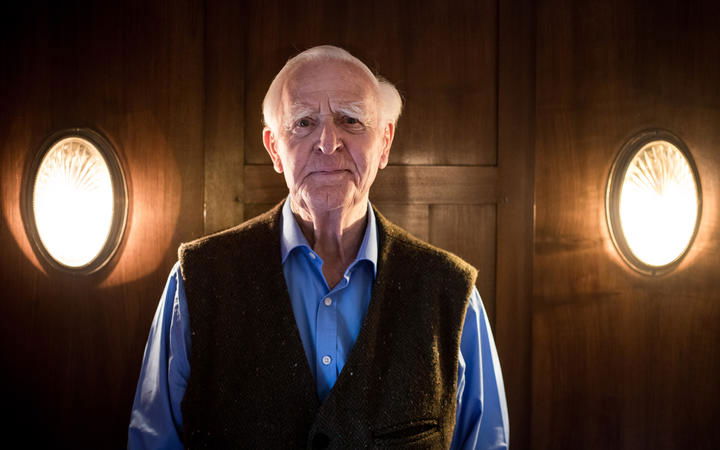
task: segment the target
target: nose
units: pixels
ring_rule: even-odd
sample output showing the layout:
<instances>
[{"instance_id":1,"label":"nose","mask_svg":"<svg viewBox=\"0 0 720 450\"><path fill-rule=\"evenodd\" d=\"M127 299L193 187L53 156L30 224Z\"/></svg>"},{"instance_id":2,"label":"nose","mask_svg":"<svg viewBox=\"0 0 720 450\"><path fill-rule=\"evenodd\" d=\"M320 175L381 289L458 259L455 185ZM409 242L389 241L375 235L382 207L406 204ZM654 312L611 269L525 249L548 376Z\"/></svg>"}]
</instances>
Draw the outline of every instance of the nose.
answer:
<instances>
[{"instance_id":1,"label":"nose","mask_svg":"<svg viewBox=\"0 0 720 450\"><path fill-rule=\"evenodd\" d=\"M326 154L331 154L333 153L342 147L342 142L337 132L336 125L333 120L330 118L323 121L322 128L318 144L317 145L320 151Z\"/></svg>"}]
</instances>

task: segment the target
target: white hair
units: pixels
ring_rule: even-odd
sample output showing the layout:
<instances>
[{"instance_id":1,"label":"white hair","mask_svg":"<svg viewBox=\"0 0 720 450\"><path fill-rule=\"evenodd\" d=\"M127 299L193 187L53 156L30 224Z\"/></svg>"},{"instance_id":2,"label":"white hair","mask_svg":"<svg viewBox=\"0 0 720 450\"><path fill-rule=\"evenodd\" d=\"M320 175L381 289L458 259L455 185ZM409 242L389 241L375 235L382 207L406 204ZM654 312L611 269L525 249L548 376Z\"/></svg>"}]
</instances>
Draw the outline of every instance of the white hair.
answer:
<instances>
[{"instance_id":1,"label":"white hair","mask_svg":"<svg viewBox=\"0 0 720 450\"><path fill-rule=\"evenodd\" d=\"M287 78L294 70L307 63L312 63L332 61L342 61L350 63L366 73L373 84L377 94L381 125L388 123L397 124L402 108L402 99L396 87L384 78L375 74L360 60L342 48L329 45L322 45L308 49L289 59L272 81L263 101L262 108L264 124L277 133L280 121L278 117L280 97L282 90Z\"/></svg>"}]
</instances>

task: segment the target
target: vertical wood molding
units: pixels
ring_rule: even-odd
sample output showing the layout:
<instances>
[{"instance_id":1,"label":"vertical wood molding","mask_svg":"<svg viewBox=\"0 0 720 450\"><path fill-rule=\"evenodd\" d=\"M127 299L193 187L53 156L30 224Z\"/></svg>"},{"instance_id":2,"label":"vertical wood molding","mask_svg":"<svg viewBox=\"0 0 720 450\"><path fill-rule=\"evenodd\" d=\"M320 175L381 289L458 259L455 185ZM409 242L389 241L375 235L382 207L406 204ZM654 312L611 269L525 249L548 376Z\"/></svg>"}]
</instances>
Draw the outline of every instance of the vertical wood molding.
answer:
<instances>
[{"instance_id":1,"label":"vertical wood molding","mask_svg":"<svg viewBox=\"0 0 720 450\"><path fill-rule=\"evenodd\" d=\"M244 25L244 7L242 2L222 2L206 1L205 6L205 67L204 90L205 94L204 115L205 178L204 195L204 233L208 234L238 224L243 220L244 182L243 174L244 156L244 144L245 56L245 38Z\"/></svg>"},{"instance_id":2,"label":"vertical wood molding","mask_svg":"<svg viewBox=\"0 0 720 450\"><path fill-rule=\"evenodd\" d=\"M515 0L507 2L499 2L498 78L498 193L497 268L495 334L505 382L510 419L510 441L513 449L531 449L530 433L531 427L531 323L532 269L534 187L535 42L535 3L531 0Z\"/></svg>"}]
</instances>

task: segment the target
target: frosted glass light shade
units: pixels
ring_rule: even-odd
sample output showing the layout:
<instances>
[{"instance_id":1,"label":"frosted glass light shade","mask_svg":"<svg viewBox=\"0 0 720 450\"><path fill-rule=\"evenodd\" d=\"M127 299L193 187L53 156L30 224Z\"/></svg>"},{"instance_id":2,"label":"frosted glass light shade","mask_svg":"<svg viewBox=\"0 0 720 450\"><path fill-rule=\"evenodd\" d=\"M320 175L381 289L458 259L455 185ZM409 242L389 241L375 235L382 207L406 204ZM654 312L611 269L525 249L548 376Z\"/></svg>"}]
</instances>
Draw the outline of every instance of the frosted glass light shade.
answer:
<instances>
[{"instance_id":1,"label":"frosted glass light shade","mask_svg":"<svg viewBox=\"0 0 720 450\"><path fill-rule=\"evenodd\" d=\"M672 269L682 258L689 248L695 235L701 211L700 190L698 176L689 154L680 140L668 133L656 131L645 134L624 149L615 165L608 190L607 201L608 220L616 247L627 262L638 271L653 275L662 274Z\"/></svg>"},{"instance_id":2,"label":"frosted glass light shade","mask_svg":"<svg viewBox=\"0 0 720 450\"><path fill-rule=\"evenodd\" d=\"M126 212L126 198L125 186L119 164L106 141L99 134L86 130L73 130L77 131L55 139L39 153L32 170L26 209L30 224L29 231L36 248L52 266L72 271L91 272L105 264L117 247L124 227Z\"/></svg>"}]
</instances>

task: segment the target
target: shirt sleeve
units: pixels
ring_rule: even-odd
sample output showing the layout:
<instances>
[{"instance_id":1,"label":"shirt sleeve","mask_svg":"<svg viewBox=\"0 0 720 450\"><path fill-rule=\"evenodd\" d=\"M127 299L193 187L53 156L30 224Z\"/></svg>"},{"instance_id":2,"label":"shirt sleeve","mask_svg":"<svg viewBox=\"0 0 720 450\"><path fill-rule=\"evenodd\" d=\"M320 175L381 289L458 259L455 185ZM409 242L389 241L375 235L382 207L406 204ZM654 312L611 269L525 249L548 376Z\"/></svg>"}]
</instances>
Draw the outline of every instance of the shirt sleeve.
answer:
<instances>
[{"instance_id":1,"label":"shirt sleeve","mask_svg":"<svg viewBox=\"0 0 720 450\"><path fill-rule=\"evenodd\" d=\"M474 288L470 298L462 334L459 361L457 399L456 424L451 448L464 450L477 449L507 449L509 445L509 425L503 379L492 333L478 291Z\"/></svg>"},{"instance_id":2,"label":"shirt sleeve","mask_svg":"<svg viewBox=\"0 0 720 450\"><path fill-rule=\"evenodd\" d=\"M188 355L190 347L190 335L187 306L182 278L178 263L173 268L168 279L153 320L146 345L140 374L135 394L128 434L128 449L134 450L147 449L183 449L181 438L182 427L181 402L184 395L190 370Z\"/></svg>"}]
</instances>

